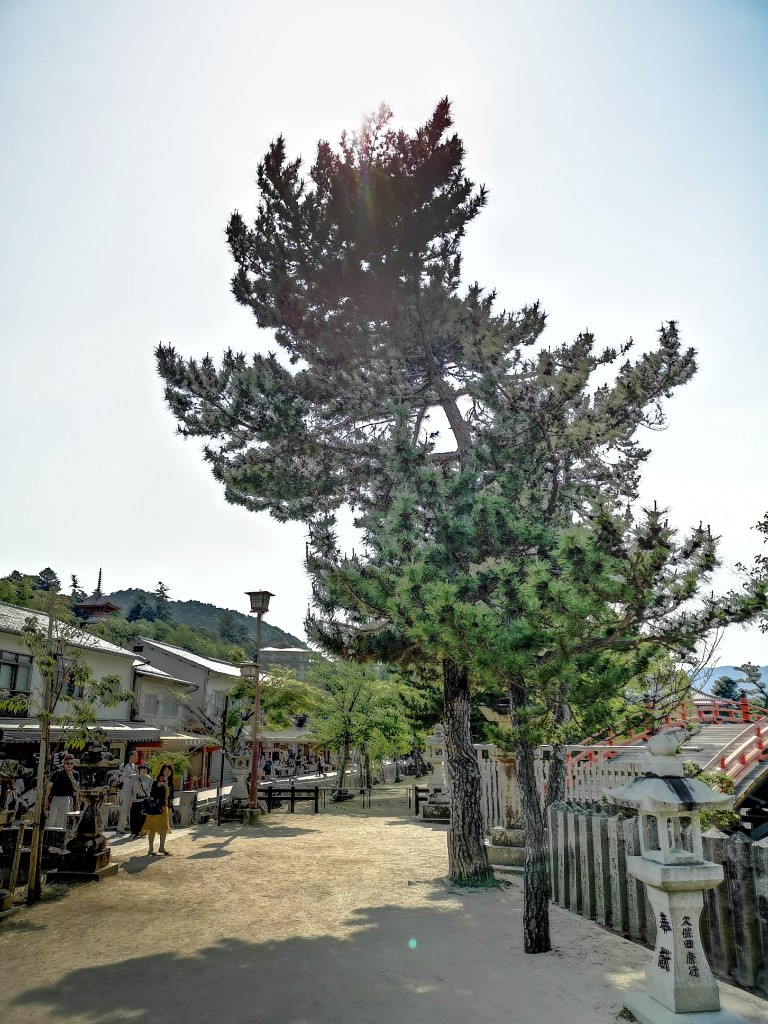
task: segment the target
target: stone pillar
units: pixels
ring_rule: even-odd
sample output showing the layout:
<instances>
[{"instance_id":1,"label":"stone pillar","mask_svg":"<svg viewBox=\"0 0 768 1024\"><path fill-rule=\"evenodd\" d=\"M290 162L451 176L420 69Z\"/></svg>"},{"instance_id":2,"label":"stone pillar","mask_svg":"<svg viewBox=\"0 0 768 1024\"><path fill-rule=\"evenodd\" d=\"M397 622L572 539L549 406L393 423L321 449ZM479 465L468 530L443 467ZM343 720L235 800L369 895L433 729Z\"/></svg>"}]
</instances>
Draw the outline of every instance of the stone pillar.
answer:
<instances>
[{"instance_id":1,"label":"stone pillar","mask_svg":"<svg viewBox=\"0 0 768 1024\"><path fill-rule=\"evenodd\" d=\"M568 807L564 804L558 802L556 811L557 823L557 835L558 863L557 867L558 879L557 883L558 905L567 910L570 905L570 875L568 857L567 825L568 819Z\"/></svg>"},{"instance_id":2,"label":"stone pillar","mask_svg":"<svg viewBox=\"0 0 768 1024\"><path fill-rule=\"evenodd\" d=\"M608 927L611 923L610 867L609 861L608 816L600 812L593 815L591 820L593 852L595 903L595 918L598 923Z\"/></svg>"},{"instance_id":3,"label":"stone pillar","mask_svg":"<svg viewBox=\"0 0 768 1024\"><path fill-rule=\"evenodd\" d=\"M448 822L450 818L450 800L445 770L444 730L442 724L438 723L435 727L434 734L426 738L427 756L433 767L432 785L428 799L422 807L421 814L422 819L439 822Z\"/></svg>"},{"instance_id":4,"label":"stone pillar","mask_svg":"<svg viewBox=\"0 0 768 1024\"><path fill-rule=\"evenodd\" d=\"M593 815L590 809L583 809L578 819L579 843L581 863L582 903L582 913L584 917L594 921L596 912L593 844L592 825Z\"/></svg>"},{"instance_id":5,"label":"stone pillar","mask_svg":"<svg viewBox=\"0 0 768 1024\"><path fill-rule=\"evenodd\" d=\"M624 838L624 817L617 815L608 818L607 824L610 879L611 927L620 934L624 936L628 936L628 910L626 860L626 854Z\"/></svg>"},{"instance_id":6,"label":"stone pillar","mask_svg":"<svg viewBox=\"0 0 768 1024\"><path fill-rule=\"evenodd\" d=\"M761 971L758 975L757 983L762 992L768 995L768 836L752 844L751 850L753 863L755 882L755 891L757 907L757 923L763 951L763 966Z\"/></svg>"},{"instance_id":7,"label":"stone pillar","mask_svg":"<svg viewBox=\"0 0 768 1024\"><path fill-rule=\"evenodd\" d=\"M742 1019L720 1009L719 988L710 969L701 940L700 927L704 891L720 885L724 877L721 866L704 860L699 811L720 809L731 802L731 798L714 792L697 780L684 778L683 762L673 756L678 742L670 733L653 736L648 745L649 755L646 775L605 794L610 803L635 809L639 816L631 823L639 828L640 854L627 857L627 872L645 886L656 931L654 952L646 974L648 991L630 993L623 1001L641 1024L670 1024L694 1020L698 1024L743 1024Z\"/></svg>"},{"instance_id":8,"label":"stone pillar","mask_svg":"<svg viewBox=\"0 0 768 1024\"><path fill-rule=\"evenodd\" d=\"M550 893L550 898L552 902L559 904L559 872L558 823L558 804L554 803L547 808L547 833L549 853Z\"/></svg>"},{"instance_id":9,"label":"stone pillar","mask_svg":"<svg viewBox=\"0 0 768 1024\"><path fill-rule=\"evenodd\" d=\"M724 977L733 974L735 955L732 920L730 910L729 894L727 885L721 885L705 892L704 896L711 963L716 971ZM713 827L702 835L703 849L705 859L724 867L726 859L727 834Z\"/></svg>"},{"instance_id":10,"label":"stone pillar","mask_svg":"<svg viewBox=\"0 0 768 1024\"><path fill-rule=\"evenodd\" d=\"M629 937L636 941L642 941L645 930L645 896L642 882L629 871L626 878L628 926ZM628 865L631 858L636 857L640 852L638 818L625 818L622 822L626 863Z\"/></svg>"},{"instance_id":11,"label":"stone pillar","mask_svg":"<svg viewBox=\"0 0 768 1024\"><path fill-rule=\"evenodd\" d=\"M758 972L762 961L754 880L752 872L751 841L746 835L737 834L726 842L727 876L730 895L736 956L735 977L739 984L748 988L756 987Z\"/></svg>"},{"instance_id":12,"label":"stone pillar","mask_svg":"<svg viewBox=\"0 0 768 1024\"><path fill-rule=\"evenodd\" d=\"M581 877L581 866L580 843L577 809L572 805L568 807L567 818L567 838L569 885L569 903L568 908L572 913L581 914L583 905L583 895Z\"/></svg>"},{"instance_id":13,"label":"stone pillar","mask_svg":"<svg viewBox=\"0 0 768 1024\"><path fill-rule=\"evenodd\" d=\"M496 759L500 767L501 781L501 792L503 823L506 828L513 829L520 828L522 824L519 790L516 768L516 762L513 756L497 754Z\"/></svg>"}]
</instances>

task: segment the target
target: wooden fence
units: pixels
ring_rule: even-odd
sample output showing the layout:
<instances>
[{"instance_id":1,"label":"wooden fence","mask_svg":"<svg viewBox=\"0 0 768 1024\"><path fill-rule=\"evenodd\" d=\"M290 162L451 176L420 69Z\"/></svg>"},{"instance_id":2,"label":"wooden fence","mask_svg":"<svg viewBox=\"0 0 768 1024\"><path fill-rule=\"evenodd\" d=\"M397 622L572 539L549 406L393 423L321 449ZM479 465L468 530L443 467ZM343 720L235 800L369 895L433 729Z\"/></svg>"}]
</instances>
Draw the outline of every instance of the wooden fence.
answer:
<instances>
[{"instance_id":1,"label":"wooden fence","mask_svg":"<svg viewBox=\"0 0 768 1024\"><path fill-rule=\"evenodd\" d=\"M626 857L640 854L638 818L623 816L618 809L599 804L553 804L548 810L551 899L560 906L595 921L632 940L654 946L656 921L648 903L645 887L627 872ZM753 843L744 835L727 836L714 828L704 834L704 856L724 867L725 880L720 886L705 893L701 927L702 940L714 972L727 981L768 994L768 838Z\"/></svg>"},{"instance_id":2,"label":"wooden fence","mask_svg":"<svg viewBox=\"0 0 768 1024\"><path fill-rule=\"evenodd\" d=\"M572 746L567 748L569 758L566 763L565 791L567 800L579 803L600 800L605 789L622 786L633 778L644 774L645 770L639 760L614 760L616 748ZM493 745L479 743L475 746L481 778L482 792L481 804L485 831L489 835L492 828L499 826L510 827L521 824L521 805L513 759L501 756ZM545 757L535 760L535 771L543 808L549 774L550 761Z\"/></svg>"}]
</instances>

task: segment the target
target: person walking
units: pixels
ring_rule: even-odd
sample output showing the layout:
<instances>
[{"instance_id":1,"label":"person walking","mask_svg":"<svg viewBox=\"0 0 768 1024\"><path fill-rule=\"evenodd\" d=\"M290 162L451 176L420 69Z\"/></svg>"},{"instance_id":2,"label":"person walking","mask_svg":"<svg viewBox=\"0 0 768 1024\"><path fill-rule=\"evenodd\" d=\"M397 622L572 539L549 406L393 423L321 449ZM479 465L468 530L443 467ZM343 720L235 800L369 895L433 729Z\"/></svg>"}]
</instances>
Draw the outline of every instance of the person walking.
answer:
<instances>
[{"instance_id":1,"label":"person walking","mask_svg":"<svg viewBox=\"0 0 768 1024\"><path fill-rule=\"evenodd\" d=\"M171 823L174 794L172 775L172 766L166 763L161 766L150 790L150 804L155 812L148 814L144 823L144 829L148 836L148 853L151 857L156 855L154 848L155 835L159 835L159 854L170 856L170 852L165 849L166 835L172 831Z\"/></svg>"},{"instance_id":2,"label":"person walking","mask_svg":"<svg viewBox=\"0 0 768 1024\"><path fill-rule=\"evenodd\" d=\"M127 755L124 763L121 769L117 787L118 788L119 814L116 835L120 836L124 835L128 826L132 803L134 786L139 774L137 766L138 754L137 750L131 750Z\"/></svg>"},{"instance_id":3,"label":"person walking","mask_svg":"<svg viewBox=\"0 0 768 1024\"><path fill-rule=\"evenodd\" d=\"M319 776L323 776L325 768L324 761L322 756L318 756L316 764L317 774Z\"/></svg>"},{"instance_id":4,"label":"person walking","mask_svg":"<svg viewBox=\"0 0 768 1024\"><path fill-rule=\"evenodd\" d=\"M151 779L149 775L149 769L147 764L137 765L138 774L133 781L131 791L131 806L129 818L130 831L133 838L139 838L142 831L144 820L146 816L144 809L144 802L150 798L151 788Z\"/></svg>"},{"instance_id":5,"label":"person walking","mask_svg":"<svg viewBox=\"0 0 768 1024\"><path fill-rule=\"evenodd\" d=\"M73 772L74 766L74 756L68 753L64 755L61 769L53 773L46 789L44 808L46 816L46 828L57 828L66 829L67 823L67 814L71 811L79 811L79 785Z\"/></svg>"}]
</instances>

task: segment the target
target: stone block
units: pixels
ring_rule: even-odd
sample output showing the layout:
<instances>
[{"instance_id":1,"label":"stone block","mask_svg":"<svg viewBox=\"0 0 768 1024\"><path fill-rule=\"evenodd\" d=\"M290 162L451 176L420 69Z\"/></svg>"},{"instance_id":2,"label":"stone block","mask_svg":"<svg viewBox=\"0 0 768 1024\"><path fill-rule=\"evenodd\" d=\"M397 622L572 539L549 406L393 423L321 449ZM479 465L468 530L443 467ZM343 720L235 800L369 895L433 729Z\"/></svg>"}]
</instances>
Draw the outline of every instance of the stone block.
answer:
<instances>
[{"instance_id":1,"label":"stone block","mask_svg":"<svg viewBox=\"0 0 768 1024\"><path fill-rule=\"evenodd\" d=\"M744 1018L729 1011L720 1009L715 1011L697 1012L678 1014L664 1006L645 992L631 992L624 997L624 1004L633 1014L640 1024L745 1024Z\"/></svg>"},{"instance_id":2,"label":"stone block","mask_svg":"<svg viewBox=\"0 0 768 1024\"><path fill-rule=\"evenodd\" d=\"M450 807L446 804L435 803L433 804L429 803L422 805L421 812L422 820L426 821L446 823L450 821Z\"/></svg>"},{"instance_id":3,"label":"stone block","mask_svg":"<svg viewBox=\"0 0 768 1024\"><path fill-rule=\"evenodd\" d=\"M489 863L494 866L524 867L525 863L525 849L520 847L510 846L498 846L491 843L486 843L486 847Z\"/></svg>"},{"instance_id":4,"label":"stone block","mask_svg":"<svg viewBox=\"0 0 768 1024\"><path fill-rule=\"evenodd\" d=\"M493 845L498 846L525 847L525 834L523 829L517 828L512 828L494 827L491 831L491 841Z\"/></svg>"}]
</instances>

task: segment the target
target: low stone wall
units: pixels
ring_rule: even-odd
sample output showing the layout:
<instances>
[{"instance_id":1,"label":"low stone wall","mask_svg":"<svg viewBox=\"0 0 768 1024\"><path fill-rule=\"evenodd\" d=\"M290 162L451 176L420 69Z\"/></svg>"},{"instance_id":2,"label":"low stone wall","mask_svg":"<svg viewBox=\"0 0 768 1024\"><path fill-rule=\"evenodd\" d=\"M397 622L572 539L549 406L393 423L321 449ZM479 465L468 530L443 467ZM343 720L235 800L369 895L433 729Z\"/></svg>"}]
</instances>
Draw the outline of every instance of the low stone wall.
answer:
<instances>
[{"instance_id":1,"label":"low stone wall","mask_svg":"<svg viewBox=\"0 0 768 1024\"><path fill-rule=\"evenodd\" d=\"M626 872L626 858L640 853L638 818L624 816L621 812L602 803L587 804L552 804L548 810L551 899L559 906L593 920L634 941L655 946L655 919L645 895L645 887ZM726 981L768 994L768 838L753 843L743 835L729 837L713 828L703 836L705 858L724 866L724 884L706 893L701 925L702 939L713 971Z\"/></svg>"}]
</instances>

